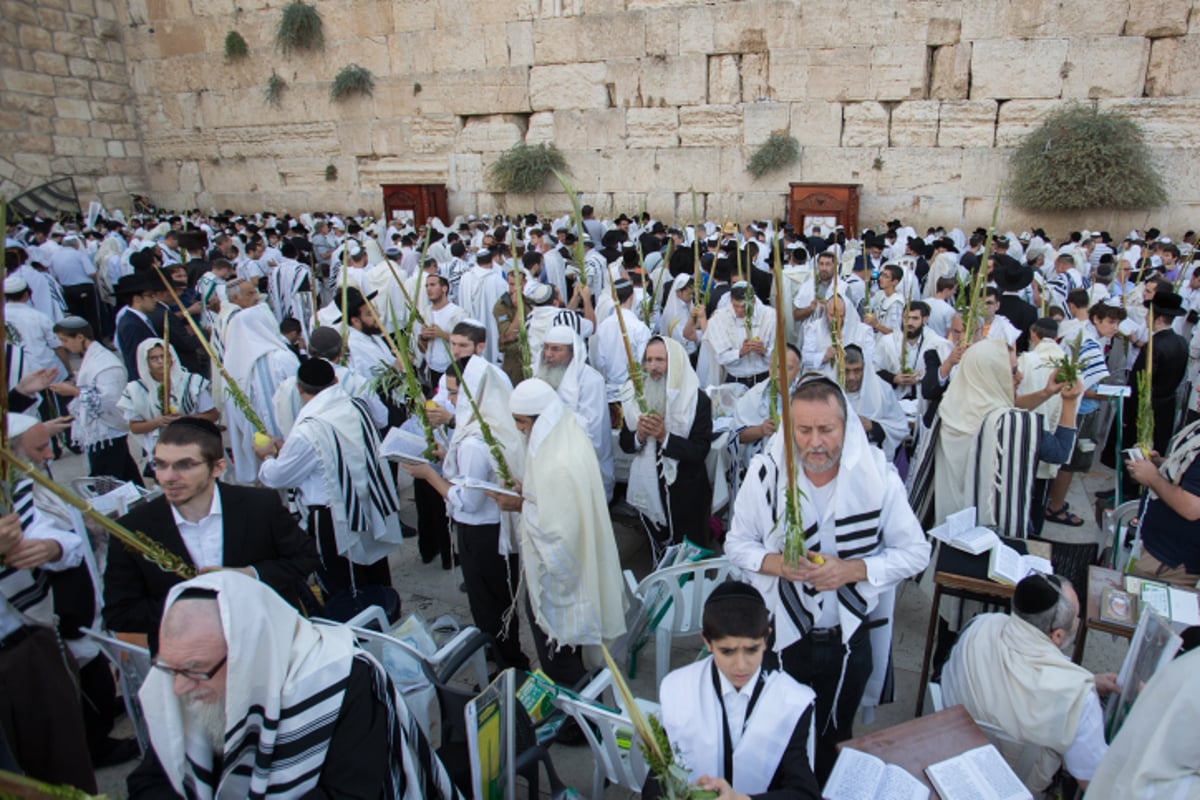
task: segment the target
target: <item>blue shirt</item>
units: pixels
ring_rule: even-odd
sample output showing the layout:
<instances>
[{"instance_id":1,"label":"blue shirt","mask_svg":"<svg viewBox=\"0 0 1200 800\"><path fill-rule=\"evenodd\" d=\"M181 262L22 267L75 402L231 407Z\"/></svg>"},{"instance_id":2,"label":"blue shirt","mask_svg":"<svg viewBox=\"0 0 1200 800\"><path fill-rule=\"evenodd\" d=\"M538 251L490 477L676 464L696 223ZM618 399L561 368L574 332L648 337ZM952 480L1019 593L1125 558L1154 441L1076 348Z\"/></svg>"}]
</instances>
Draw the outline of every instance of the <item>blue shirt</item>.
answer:
<instances>
[{"instance_id":1,"label":"blue shirt","mask_svg":"<svg viewBox=\"0 0 1200 800\"><path fill-rule=\"evenodd\" d=\"M1172 568L1183 565L1189 574L1200 574L1200 523L1188 521L1177 513L1160 497L1149 501L1142 523L1142 539L1146 550L1165 565ZM1200 458L1196 458L1187 469L1180 483L1182 490L1200 496Z\"/></svg>"}]
</instances>

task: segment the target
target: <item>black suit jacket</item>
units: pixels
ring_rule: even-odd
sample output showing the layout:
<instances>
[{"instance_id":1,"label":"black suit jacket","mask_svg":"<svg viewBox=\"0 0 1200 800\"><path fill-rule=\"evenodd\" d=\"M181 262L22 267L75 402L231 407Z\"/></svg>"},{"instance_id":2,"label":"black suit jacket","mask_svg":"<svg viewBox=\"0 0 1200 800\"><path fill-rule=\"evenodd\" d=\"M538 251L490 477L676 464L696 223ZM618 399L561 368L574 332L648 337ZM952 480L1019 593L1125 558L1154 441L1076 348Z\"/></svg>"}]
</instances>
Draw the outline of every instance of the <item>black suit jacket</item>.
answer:
<instances>
[{"instance_id":1,"label":"black suit jacket","mask_svg":"<svg viewBox=\"0 0 1200 800\"><path fill-rule=\"evenodd\" d=\"M116 326L117 338L120 348L121 355L126 367L127 373L131 380L138 379L137 350L141 342L148 338L160 337L161 326L156 329L152 327L153 323L149 323L131 309L121 316Z\"/></svg>"},{"instance_id":2,"label":"black suit jacket","mask_svg":"<svg viewBox=\"0 0 1200 800\"><path fill-rule=\"evenodd\" d=\"M180 313L172 313L170 325L170 343L178 355L181 364L186 371L206 376L210 374L207 353L188 323L182 317ZM160 302L148 316L160 339L165 329L164 321L171 308Z\"/></svg>"},{"instance_id":3,"label":"black suit jacket","mask_svg":"<svg viewBox=\"0 0 1200 800\"><path fill-rule=\"evenodd\" d=\"M1025 352L1029 347L1029 331L1031 327L1038 319L1038 309L1016 295L1002 294L997 313L1006 317L1012 325L1022 332L1016 343L1017 353Z\"/></svg>"},{"instance_id":4,"label":"black suit jacket","mask_svg":"<svg viewBox=\"0 0 1200 800\"><path fill-rule=\"evenodd\" d=\"M306 579L320 564L314 540L300 529L274 490L232 486L218 482L224 526L223 567L253 567L262 582L270 586L292 605L298 607ZM157 636L166 597L171 587L182 581L177 574L164 571L115 542L109 549L104 581L104 621L107 628L120 632L148 634L152 652L157 650ZM169 504L161 496L121 518L120 523L131 530L142 532L191 565L195 566L181 537Z\"/></svg>"}]
</instances>

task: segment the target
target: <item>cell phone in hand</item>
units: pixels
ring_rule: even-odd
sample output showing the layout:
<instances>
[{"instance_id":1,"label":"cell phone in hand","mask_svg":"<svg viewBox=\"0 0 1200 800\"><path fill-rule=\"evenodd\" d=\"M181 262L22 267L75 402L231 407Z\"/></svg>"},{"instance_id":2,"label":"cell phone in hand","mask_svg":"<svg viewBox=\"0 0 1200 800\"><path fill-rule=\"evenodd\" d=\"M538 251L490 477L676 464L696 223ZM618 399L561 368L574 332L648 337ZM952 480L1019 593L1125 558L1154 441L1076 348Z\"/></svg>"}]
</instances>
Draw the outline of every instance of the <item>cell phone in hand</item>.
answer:
<instances>
[{"instance_id":1,"label":"cell phone in hand","mask_svg":"<svg viewBox=\"0 0 1200 800\"><path fill-rule=\"evenodd\" d=\"M1124 451L1126 459L1130 461L1142 460L1146 459L1140 448L1129 448Z\"/></svg>"}]
</instances>

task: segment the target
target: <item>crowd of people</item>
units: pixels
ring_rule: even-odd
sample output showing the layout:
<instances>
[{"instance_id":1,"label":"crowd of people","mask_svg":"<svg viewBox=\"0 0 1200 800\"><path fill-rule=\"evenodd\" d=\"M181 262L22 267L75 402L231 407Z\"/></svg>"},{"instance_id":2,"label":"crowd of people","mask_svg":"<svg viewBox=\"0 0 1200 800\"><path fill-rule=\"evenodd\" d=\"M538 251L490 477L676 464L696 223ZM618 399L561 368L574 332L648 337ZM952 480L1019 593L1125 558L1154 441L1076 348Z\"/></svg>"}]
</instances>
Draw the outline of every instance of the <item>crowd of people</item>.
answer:
<instances>
[{"instance_id":1,"label":"crowd of people","mask_svg":"<svg viewBox=\"0 0 1200 800\"><path fill-rule=\"evenodd\" d=\"M128 780L131 796L456 797L463 765L439 762L384 671L342 628L308 623L306 615L345 621L369 603L400 611L388 559L413 538L423 563L460 568L473 623L493 638L495 667L538 668L560 686L579 688L598 663L597 650L626 634L626 597L613 527L614 510L638 520L657 563L672 544L726 555L741 578L714 591L703 612L708 659L670 674L660 689L664 725L696 781L726 796L817 797L859 710L892 700L892 632L899 584L930 573L929 529L966 507L1003 537L1041 537L1046 524L1089 525L1067 499L1074 473L1121 463L1126 480L1100 503L1146 493L1136 574L1194 589L1200 579L1200 277L1192 268L1194 234L1075 232L1055 241L1044 232L914 230L897 219L871 232L764 222L670 226L645 214L602 222L584 205L580 217L459 217L451 223L330 214L200 213L7 220L4 290L8 449L45 472L64 451L86 454L89 473L162 490L121 519L200 575L191 581L115 543L97 554L61 498L13 472L10 513L0 519L0 733L0 765L94 792L94 767L133 758L130 742L111 737L116 698L111 669L79 630L90 625L146 637L156 667L141 691L153 747ZM1035 574L1019 584L1011 614L953 620L962 633L945 666L946 695L1041 752L1020 778L1040 793L1060 774L1148 791L1197 777L1196 753L1186 748L1145 761L1104 742L1097 697L1116 686L1063 656L1078 623L1079 601L1068 581ZM789 514L796 514L807 558L788 557ZM1119 426L1109 388L1129 388ZM522 615L536 652L521 647Z\"/></svg>"}]
</instances>

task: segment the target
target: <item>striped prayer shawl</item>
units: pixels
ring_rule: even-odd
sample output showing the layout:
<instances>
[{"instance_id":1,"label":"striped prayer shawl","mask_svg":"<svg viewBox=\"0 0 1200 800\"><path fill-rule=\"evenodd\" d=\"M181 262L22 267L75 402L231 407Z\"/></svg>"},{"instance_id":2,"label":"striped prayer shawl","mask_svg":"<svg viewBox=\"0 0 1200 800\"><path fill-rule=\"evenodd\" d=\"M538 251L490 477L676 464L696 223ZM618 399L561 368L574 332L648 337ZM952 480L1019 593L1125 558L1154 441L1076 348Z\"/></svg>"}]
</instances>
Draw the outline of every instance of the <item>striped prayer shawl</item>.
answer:
<instances>
[{"instance_id":1,"label":"striped prayer shawl","mask_svg":"<svg viewBox=\"0 0 1200 800\"><path fill-rule=\"evenodd\" d=\"M53 602L48 572L40 569L19 569L3 566L0 570L0 594L23 617L28 624L53 625ZM19 515L22 529L27 531L34 522L35 510L32 480L26 477L17 480L13 485L13 511Z\"/></svg>"},{"instance_id":2,"label":"striped prayer shawl","mask_svg":"<svg viewBox=\"0 0 1200 800\"><path fill-rule=\"evenodd\" d=\"M942 422L940 416L935 414L931 426L920 431L917 448L906 481L908 501L923 529L927 530L934 527L934 493L937 443L940 435Z\"/></svg>"},{"instance_id":3,"label":"striped prayer shawl","mask_svg":"<svg viewBox=\"0 0 1200 800\"><path fill-rule=\"evenodd\" d=\"M995 528L1000 536L1022 538L1027 537L1032 490L1036 471L1041 429L1040 418L1034 413L1013 408L995 410L986 417L976 438L974 496L978 525Z\"/></svg>"}]
</instances>

